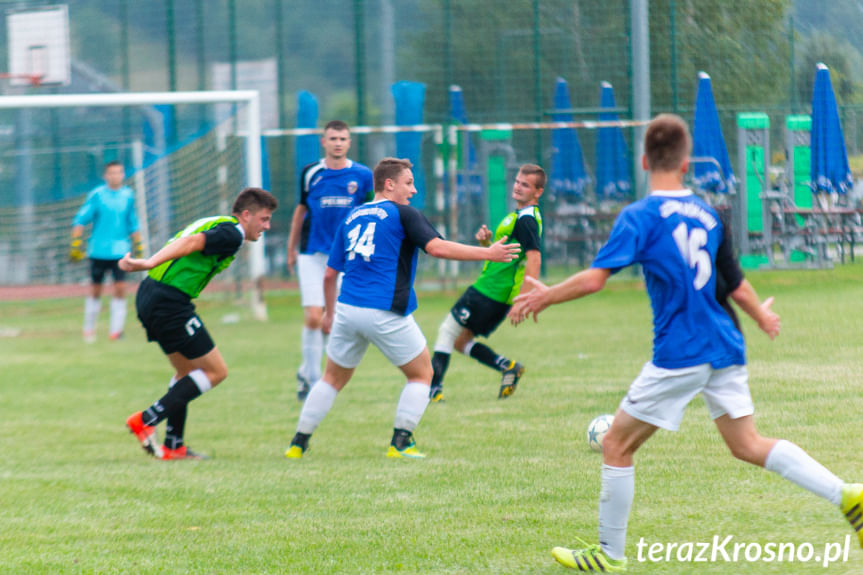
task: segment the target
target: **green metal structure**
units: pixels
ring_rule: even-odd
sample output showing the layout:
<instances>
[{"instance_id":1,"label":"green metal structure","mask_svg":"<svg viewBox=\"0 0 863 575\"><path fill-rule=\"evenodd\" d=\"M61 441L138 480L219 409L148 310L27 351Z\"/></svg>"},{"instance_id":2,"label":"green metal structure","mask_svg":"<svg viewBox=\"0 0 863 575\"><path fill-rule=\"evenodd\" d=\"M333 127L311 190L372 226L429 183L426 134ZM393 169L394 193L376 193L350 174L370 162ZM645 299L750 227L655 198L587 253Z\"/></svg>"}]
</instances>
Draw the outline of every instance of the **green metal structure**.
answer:
<instances>
[{"instance_id":1,"label":"green metal structure","mask_svg":"<svg viewBox=\"0 0 863 575\"><path fill-rule=\"evenodd\" d=\"M768 168L770 119L765 113L741 113L737 115L738 135L738 168L740 184L738 199L738 220L735 225L741 226L745 233L739 235L742 239L740 247L740 261L744 268L755 268L768 263L768 255L752 253L750 246L751 241L764 238L765 220L762 204L762 196L770 191Z\"/></svg>"}]
</instances>

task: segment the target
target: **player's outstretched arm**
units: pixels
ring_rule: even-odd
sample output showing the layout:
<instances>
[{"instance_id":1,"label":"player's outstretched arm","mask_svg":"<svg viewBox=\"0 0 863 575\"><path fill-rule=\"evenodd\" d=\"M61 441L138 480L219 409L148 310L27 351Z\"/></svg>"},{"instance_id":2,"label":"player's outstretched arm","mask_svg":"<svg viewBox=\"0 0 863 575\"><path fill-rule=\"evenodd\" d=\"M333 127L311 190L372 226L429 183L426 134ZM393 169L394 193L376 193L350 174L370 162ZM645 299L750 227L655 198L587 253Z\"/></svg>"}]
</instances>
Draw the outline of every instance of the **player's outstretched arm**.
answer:
<instances>
[{"instance_id":1,"label":"player's outstretched arm","mask_svg":"<svg viewBox=\"0 0 863 575\"><path fill-rule=\"evenodd\" d=\"M437 258L457 260L468 260L481 261L485 260L497 262L510 262L517 258L521 248L519 244L505 244L507 237L503 235L501 239L487 247L471 246L438 238L431 239L424 247L425 252Z\"/></svg>"},{"instance_id":2,"label":"player's outstretched arm","mask_svg":"<svg viewBox=\"0 0 863 575\"><path fill-rule=\"evenodd\" d=\"M150 270L167 261L176 259L192 253L204 249L206 242L206 236L202 233L192 235L180 238L167 244L157 252L148 258L133 258L128 253L120 260L119 265L120 269L129 272Z\"/></svg>"},{"instance_id":3,"label":"player's outstretched arm","mask_svg":"<svg viewBox=\"0 0 863 575\"><path fill-rule=\"evenodd\" d=\"M517 296L514 301L515 314L520 314L522 318L533 315L535 322L539 313L551 305L565 302L583 297L599 291L604 287L607 280L611 274L611 270L600 268L590 268L575 274L563 282L551 286L547 286L533 277L525 275L525 283L530 283L534 288L528 293Z\"/></svg>"},{"instance_id":4,"label":"player's outstretched arm","mask_svg":"<svg viewBox=\"0 0 863 575\"><path fill-rule=\"evenodd\" d=\"M730 296L740 308L756 322L759 328L767 334L772 341L779 333L781 324L779 315L772 311L771 307L774 301L774 297L769 297L763 302L760 301L752 285L745 278L736 289L730 293Z\"/></svg>"},{"instance_id":5,"label":"player's outstretched arm","mask_svg":"<svg viewBox=\"0 0 863 575\"><path fill-rule=\"evenodd\" d=\"M540 281L529 275L525 275L522 288L529 288L530 292L522 293L514 298L513 304L508 314L512 322L516 325L532 314L536 323L537 315L551 304L550 287Z\"/></svg>"}]
</instances>

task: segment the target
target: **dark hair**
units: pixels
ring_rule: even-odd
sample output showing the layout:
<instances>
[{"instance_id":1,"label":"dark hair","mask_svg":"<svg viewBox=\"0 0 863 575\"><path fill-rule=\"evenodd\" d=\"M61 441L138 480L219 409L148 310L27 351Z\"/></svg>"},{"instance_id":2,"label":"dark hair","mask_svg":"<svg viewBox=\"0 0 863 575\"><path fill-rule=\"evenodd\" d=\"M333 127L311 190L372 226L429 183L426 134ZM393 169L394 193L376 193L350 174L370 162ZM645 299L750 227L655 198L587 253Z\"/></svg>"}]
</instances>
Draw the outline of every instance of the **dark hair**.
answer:
<instances>
[{"instance_id":1,"label":"dark hair","mask_svg":"<svg viewBox=\"0 0 863 575\"><path fill-rule=\"evenodd\" d=\"M381 159L375 167L373 172L374 188L376 192L383 191L386 179L396 179L403 171L411 169L414 165L407 159L403 159L389 157Z\"/></svg>"},{"instance_id":2,"label":"dark hair","mask_svg":"<svg viewBox=\"0 0 863 575\"><path fill-rule=\"evenodd\" d=\"M331 120L326 124L324 128L324 132L331 129L338 131L350 131L348 124L343 121L339 120Z\"/></svg>"},{"instance_id":3,"label":"dark hair","mask_svg":"<svg viewBox=\"0 0 863 575\"><path fill-rule=\"evenodd\" d=\"M692 149L692 142L687 124L680 116L669 114L660 114L650 121L645 134L644 145L648 169L652 170L669 172L678 170Z\"/></svg>"},{"instance_id":4,"label":"dark hair","mask_svg":"<svg viewBox=\"0 0 863 575\"><path fill-rule=\"evenodd\" d=\"M543 168L538 165L529 163L521 166L518 171L527 176L534 176L536 187L540 189L544 189L547 177Z\"/></svg>"},{"instance_id":5,"label":"dark hair","mask_svg":"<svg viewBox=\"0 0 863 575\"><path fill-rule=\"evenodd\" d=\"M247 209L251 212L256 212L261 209L266 209L273 211L277 208L278 203L275 197L267 191L260 188L249 187L242 190L235 200L232 209L233 214L238 215Z\"/></svg>"},{"instance_id":6,"label":"dark hair","mask_svg":"<svg viewBox=\"0 0 863 575\"><path fill-rule=\"evenodd\" d=\"M111 161L105 164L103 170L103 174L109 170L111 168L116 166L123 167L123 165L121 162L114 160L116 161Z\"/></svg>"}]
</instances>

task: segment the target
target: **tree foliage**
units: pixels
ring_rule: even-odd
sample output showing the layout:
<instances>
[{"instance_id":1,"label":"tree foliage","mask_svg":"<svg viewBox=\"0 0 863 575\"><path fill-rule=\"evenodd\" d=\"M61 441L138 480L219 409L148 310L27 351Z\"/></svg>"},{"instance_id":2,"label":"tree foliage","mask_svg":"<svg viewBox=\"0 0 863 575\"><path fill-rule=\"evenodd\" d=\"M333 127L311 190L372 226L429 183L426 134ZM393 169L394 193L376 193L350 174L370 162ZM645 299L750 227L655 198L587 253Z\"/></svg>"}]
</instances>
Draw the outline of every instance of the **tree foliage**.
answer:
<instances>
[{"instance_id":1,"label":"tree foliage","mask_svg":"<svg viewBox=\"0 0 863 575\"><path fill-rule=\"evenodd\" d=\"M797 59L797 75L799 79L797 89L799 101L807 103L811 101L812 97L817 63L824 63L830 70L831 81L838 104L863 103L860 84L855 75L855 70L861 70L861 59L859 54L851 44L819 31L812 34L804 41L800 55Z\"/></svg>"},{"instance_id":2,"label":"tree foliage","mask_svg":"<svg viewBox=\"0 0 863 575\"><path fill-rule=\"evenodd\" d=\"M489 10L488 3L439 1L424 3L426 15L436 23L417 35L404 59L415 64L421 80L435 87L435 94L445 94L446 80L462 85L469 110L480 116L515 119L532 118L537 108L548 109L556 76L568 79L574 107L596 107L600 81L609 81L615 86L618 102L626 107L631 101L630 2L625 0L562 2L542 1L536 14L529 2L514 3L506 10ZM787 100L791 65L787 23L791 0L653 0L649 3L651 96L654 110L693 105L698 71L705 70L713 76L717 99L727 104L778 103ZM441 41L447 16L452 23L448 44ZM436 96L435 110L445 109L443 96ZM540 63L538 75L534 60ZM446 69L450 77L441 77Z\"/></svg>"},{"instance_id":3,"label":"tree foliage","mask_svg":"<svg viewBox=\"0 0 863 575\"><path fill-rule=\"evenodd\" d=\"M863 18L863 3L859 0L832 0L828 2L816 2L795 0L795 11L793 23L795 31L795 55L798 101L810 103L817 63L822 62L830 68L831 79L838 102L845 105L863 103L863 85L859 72L863 67L863 37L859 32Z\"/></svg>"},{"instance_id":4,"label":"tree foliage","mask_svg":"<svg viewBox=\"0 0 863 575\"><path fill-rule=\"evenodd\" d=\"M672 93L672 56L676 61L676 74L678 81L678 101L686 107L694 103L698 71L705 71L711 76L717 101L727 105L759 103L770 104L781 102L787 95L787 79L789 74L790 56L786 23L790 0L659 0L651 3L651 68L654 101L657 106L670 106ZM673 55L672 36L677 40ZM675 28L670 27L673 15Z\"/></svg>"}]
</instances>

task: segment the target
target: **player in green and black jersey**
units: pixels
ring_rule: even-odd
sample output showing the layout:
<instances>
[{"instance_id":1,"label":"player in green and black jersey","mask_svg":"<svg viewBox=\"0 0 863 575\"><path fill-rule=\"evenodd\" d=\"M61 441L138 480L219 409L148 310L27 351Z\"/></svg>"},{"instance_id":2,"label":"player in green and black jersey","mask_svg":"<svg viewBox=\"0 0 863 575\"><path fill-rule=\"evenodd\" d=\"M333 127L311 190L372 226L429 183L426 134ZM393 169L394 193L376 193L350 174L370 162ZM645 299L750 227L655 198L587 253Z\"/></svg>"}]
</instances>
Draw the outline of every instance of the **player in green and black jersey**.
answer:
<instances>
[{"instance_id":1,"label":"player in green and black jersey","mask_svg":"<svg viewBox=\"0 0 863 575\"><path fill-rule=\"evenodd\" d=\"M234 203L231 216L215 216L198 220L182 230L155 254L146 259L136 259L127 254L118 265L125 271L148 271L148 275L137 290L136 305L138 316L146 330L148 340L158 342L175 370L167 394L143 411L136 412L127 419L127 426L148 453L160 459L185 459L202 457L185 448L183 436L188 403L224 380L227 375L227 365L196 312L192 300L197 297L213 277L230 265L244 240L257 241L270 226L271 216L277 205L276 199L267 191L257 188L247 188L240 193ZM167 419L164 448L158 444L154 427L163 419Z\"/></svg>"},{"instance_id":2,"label":"player in green and black jersey","mask_svg":"<svg viewBox=\"0 0 863 575\"><path fill-rule=\"evenodd\" d=\"M509 263L487 262L475 283L468 288L452 308L440 327L432 361L434 373L430 391L431 401L443 401L443 378L447 369L451 353L455 349L502 373L499 398L505 398L513 393L525 368L519 363L495 352L485 344L475 341L476 336L489 336L507 316L514 298L521 292L525 272L536 278L541 266L541 249L542 219L537 203L544 190L546 174L540 166L525 163L520 169L515 180L512 196L516 203L516 210L505 217L494 231L494 242L504 236L520 244L522 249L519 258ZM475 238L483 244L488 244L492 238L491 232L484 224L477 233Z\"/></svg>"}]
</instances>

